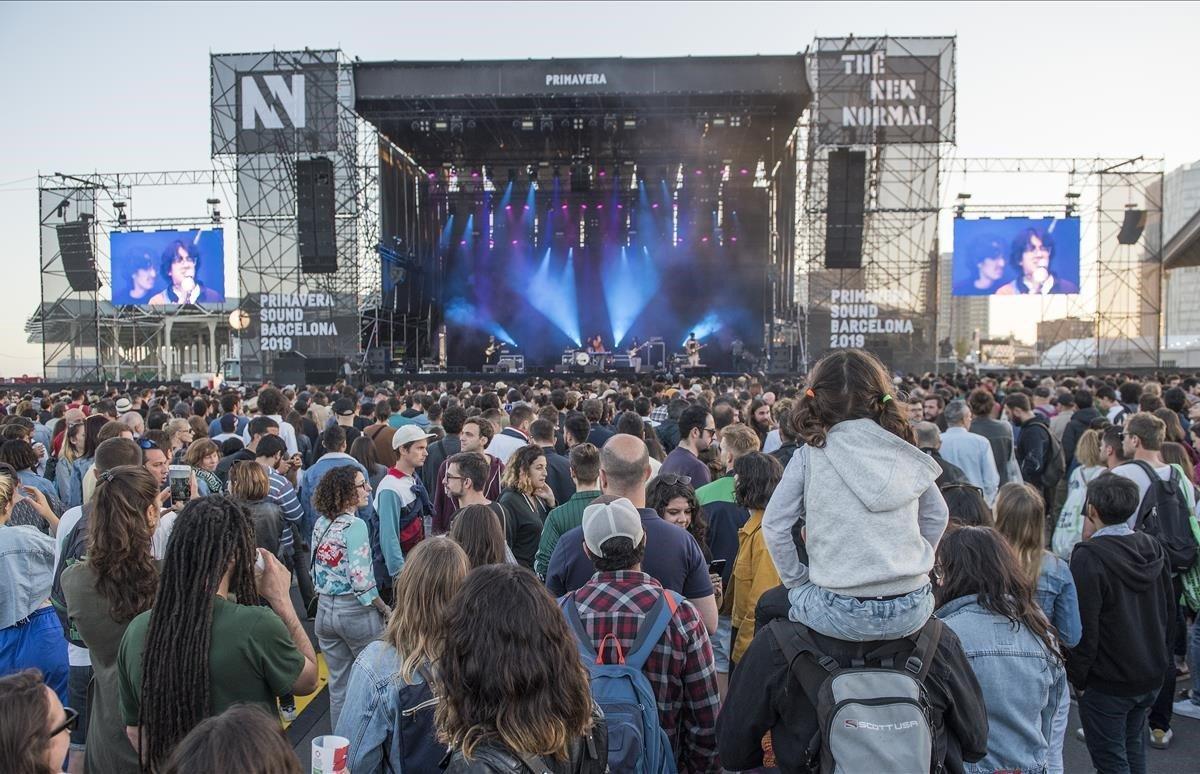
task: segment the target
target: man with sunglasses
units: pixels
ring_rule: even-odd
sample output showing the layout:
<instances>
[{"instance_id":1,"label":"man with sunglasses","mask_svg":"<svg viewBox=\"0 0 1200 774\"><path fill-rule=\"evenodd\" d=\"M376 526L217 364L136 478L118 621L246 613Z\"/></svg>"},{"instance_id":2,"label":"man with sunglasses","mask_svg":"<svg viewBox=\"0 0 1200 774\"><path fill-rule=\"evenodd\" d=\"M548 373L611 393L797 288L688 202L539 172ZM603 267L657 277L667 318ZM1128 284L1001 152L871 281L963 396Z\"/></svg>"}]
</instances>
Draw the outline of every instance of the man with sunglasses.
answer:
<instances>
[{"instance_id":1,"label":"man with sunglasses","mask_svg":"<svg viewBox=\"0 0 1200 774\"><path fill-rule=\"evenodd\" d=\"M715 420L707 408L697 403L685 408L678 420L680 439L678 446L666 457L660 470L660 475L671 473L689 477L693 486L699 487L709 483L711 478L708 468L699 458L699 454L708 449L713 442L716 431Z\"/></svg>"}]
</instances>

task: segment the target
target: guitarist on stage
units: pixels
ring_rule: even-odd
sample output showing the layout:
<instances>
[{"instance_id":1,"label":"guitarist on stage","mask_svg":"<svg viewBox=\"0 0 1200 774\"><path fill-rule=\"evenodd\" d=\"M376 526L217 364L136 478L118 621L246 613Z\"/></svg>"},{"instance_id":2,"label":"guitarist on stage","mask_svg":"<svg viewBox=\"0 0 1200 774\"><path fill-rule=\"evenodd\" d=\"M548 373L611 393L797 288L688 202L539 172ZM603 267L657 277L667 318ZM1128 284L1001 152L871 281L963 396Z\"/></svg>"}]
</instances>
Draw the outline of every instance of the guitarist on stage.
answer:
<instances>
[{"instance_id":1,"label":"guitarist on stage","mask_svg":"<svg viewBox=\"0 0 1200 774\"><path fill-rule=\"evenodd\" d=\"M696 368L700 366L700 351L703 346L696 338L694 332L691 332L684 346L687 357L689 368Z\"/></svg>"},{"instance_id":2,"label":"guitarist on stage","mask_svg":"<svg viewBox=\"0 0 1200 774\"><path fill-rule=\"evenodd\" d=\"M634 336L627 350L627 354L629 359L629 364L636 373L641 367L641 358L640 353L642 346L636 336Z\"/></svg>"},{"instance_id":3,"label":"guitarist on stage","mask_svg":"<svg viewBox=\"0 0 1200 774\"><path fill-rule=\"evenodd\" d=\"M485 358L484 362L488 365L493 365L498 364L500 352L500 344L496 339L494 335L490 335L484 352Z\"/></svg>"}]
</instances>

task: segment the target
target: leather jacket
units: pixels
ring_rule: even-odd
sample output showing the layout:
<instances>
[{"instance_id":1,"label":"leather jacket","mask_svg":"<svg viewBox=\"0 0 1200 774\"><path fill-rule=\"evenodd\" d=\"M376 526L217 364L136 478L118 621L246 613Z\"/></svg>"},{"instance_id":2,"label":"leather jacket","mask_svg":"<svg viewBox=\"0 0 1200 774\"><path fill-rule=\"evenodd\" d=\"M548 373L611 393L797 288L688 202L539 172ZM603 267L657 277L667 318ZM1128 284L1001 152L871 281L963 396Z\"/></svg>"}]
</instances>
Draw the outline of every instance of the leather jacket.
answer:
<instances>
[{"instance_id":1,"label":"leather jacket","mask_svg":"<svg viewBox=\"0 0 1200 774\"><path fill-rule=\"evenodd\" d=\"M460 750L450 751L446 774L604 774L607 770L607 726L598 708L593 705L594 724L589 734L575 739L570 746L570 758L564 762L553 758L528 755L522 757L510 751L496 739L477 746L471 759L467 760Z\"/></svg>"}]
</instances>

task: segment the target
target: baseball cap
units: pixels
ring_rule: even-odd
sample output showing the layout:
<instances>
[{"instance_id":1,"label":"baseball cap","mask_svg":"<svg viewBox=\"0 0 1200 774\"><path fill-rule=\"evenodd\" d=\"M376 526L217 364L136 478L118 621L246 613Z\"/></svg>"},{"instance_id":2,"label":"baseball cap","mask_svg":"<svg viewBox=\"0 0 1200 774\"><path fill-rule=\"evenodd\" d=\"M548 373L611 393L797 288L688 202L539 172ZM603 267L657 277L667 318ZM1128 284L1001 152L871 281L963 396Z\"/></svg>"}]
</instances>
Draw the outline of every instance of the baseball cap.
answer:
<instances>
[{"instance_id":1,"label":"baseball cap","mask_svg":"<svg viewBox=\"0 0 1200 774\"><path fill-rule=\"evenodd\" d=\"M342 398L335 401L333 405L333 410L335 414L342 416L348 416L354 414L355 410L355 402L349 398Z\"/></svg>"},{"instance_id":2,"label":"baseball cap","mask_svg":"<svg viewBox=\"0 0 1200 774\"><path fill-rule=\"evenodd\" d=\"M398 449L403 446L422 439L434 438L433 434L425 432L418 426L414 424L408 424L397 429L392 439L392 445L393 449Z\"/></svg>"},{"instance_id":3,"label":"baseball cap","mask_svg":"<svg viewBox=\"0 0 1200 774\"><path fill-rule=\"evenodd\" d=\"M636 545L641 543L644 536L640 513L628 498L619 498L614 501L600 504L593 503L585 508L582 520L582 526L585 544L592 555L598 557L605 557L601 547L608 540L615 537L627 537Z\"/></svg>"},{"instance_id":4,"label":"baseball cap","mask_svg":"<svg viewBox=\"0 0 1200 774\"><path fill-rule=\"evenodd\" d=\"M123 414L129 412L132 408L132 402L126 397L117 398L115 405L116 412Z\"/></svg>"}]
</instances>

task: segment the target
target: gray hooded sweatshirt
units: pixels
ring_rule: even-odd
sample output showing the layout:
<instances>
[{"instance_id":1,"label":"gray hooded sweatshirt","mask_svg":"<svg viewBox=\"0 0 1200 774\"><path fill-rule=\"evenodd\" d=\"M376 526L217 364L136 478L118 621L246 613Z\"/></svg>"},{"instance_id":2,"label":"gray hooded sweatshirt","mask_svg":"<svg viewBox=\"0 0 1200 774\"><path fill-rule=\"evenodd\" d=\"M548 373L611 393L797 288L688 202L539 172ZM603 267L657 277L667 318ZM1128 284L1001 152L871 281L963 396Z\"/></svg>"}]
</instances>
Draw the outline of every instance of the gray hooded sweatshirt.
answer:
<instances>
[{"instance_id":1,"label":"gray hooded sweatshirt","mask_svg":"<svg viewBox=\"0 0 1200 774\"><path fill-rule=\"evenodd\" d=\"M766 545L784 584L791 589L809 582L836 594L855 597L876 597L908 594L925 586L934 563L935 548L948 522L948 509L935 481L941 470L932 458L867 418L838 423L829 430L825 448L802 446L792 458L765 511L762 526ZM805 519L808 568L801 562L791 535L794 524Z\"/></svg>"}]
</instances>

